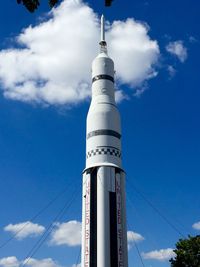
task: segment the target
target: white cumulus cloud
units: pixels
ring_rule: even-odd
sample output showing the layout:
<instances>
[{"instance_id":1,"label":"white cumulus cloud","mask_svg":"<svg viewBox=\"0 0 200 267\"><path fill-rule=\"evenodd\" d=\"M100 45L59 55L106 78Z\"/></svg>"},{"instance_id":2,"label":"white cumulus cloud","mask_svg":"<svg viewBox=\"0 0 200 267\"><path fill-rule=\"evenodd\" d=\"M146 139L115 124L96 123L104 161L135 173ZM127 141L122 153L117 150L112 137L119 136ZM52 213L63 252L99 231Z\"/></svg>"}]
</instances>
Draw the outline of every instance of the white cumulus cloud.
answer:
<instances>
[{"instance_id":1,"label":"white cumulus cloud","mask_svg":"<svg viewBox=\"0 0 200 267\"><path fill-rule=\"evenodd\" d=\"M128 249L131 249L135 242L143 241L144 239L144 238L141 234L131 231L127 231L127 237L128 245Z\"/></svg>"},{"instance_id":2,"label":"white cumulus cloud","mask_svg":"<svg viewBox=\"0 0 200 267\"><path fill-rule=\"evenodd\" d=\"M33 223L29 221L25 222L24 222L16 224L10 224L4 227L4 231L10 232L14 235L16 239L21 240L27 237L32 237L41 235L44 232L45 228L46 227L41 226L41 225Z\"/></svg>"},{"instance_id":3,"label":"white cumulus cloud","mask_svg":"<svg viewBox=\"0 0 200 267\"><path fill-rule=\"evenodd\" d=\"M0 266L3 267L18 267L22 264L24 264L24 266L35 267L61 267L61 265L60 265L54 261L54 260L50 258L40 259L40 260L32 258L27 259L23 261L19 261L15 256L13 256L9 257L0 259Z\"/></svg>"},{"instance_id":4,"label":"white cumulus cloud","mask_svg":"<svg viewBox=\"0 0 200 267\"><path fill-rule=\"evenodd\" d=\"M127 238L128 242L131 242L129 243L134 242L143 241L144 239L144 238L141 234L131 231L127 231Z\"/></svg>"},{"instance_id":5,"label":"white cumulus cloud","mask_svg":"<svg viewBox=\"0 0 200 267\"><path fill-rule=\"evenodd\" d=\"M175 255L175 253L174 253L172 248L166 248L168 249L163 249L151 251L146 253L143 252L142 255L144 259L150 259L154 260L163 261L169 260L169 259L174 257Z\"/></svg>"},{"instance_id":6,"label":"white cumulus cloud","mask_svg":"<svg viewBox=\"0 0 200 267\"><path fill-rule=\"evenodd\" d=\"M65 0L56 8L49 13L48 19L34 26L30 26L24 29L16 38L15 47L8 48L0 51L0 83L5 97L26 102L57 105L61 104L70 105L78 103L85 100L90 96L91 78L91 62L98 52L99 32L99 20L96 13L88 6L80 0ZM131 87L139 86L149 79L157 75L155 68L159 55L159 47L157 41L151 40L148 34L149 28L146 24L136 21L132 17L124 21L115 21L112 23L107 22L107 36L109 53L115 62L116 77L120 84L127 84ZM125 94L117 94L121 96Z\"/></svg>"},{"instance_id":7,"label":"white cumulus cloud","mask_svg":"<svg viewBox=\"0 0 200 267\"><path fill-rule=\"evenodd\" d=\"M7 257L0 259L0 266L5 267L17 267L19 266L19 262L17 258L14 256L9 256L11 257Z\"/></svg>"},{"instance_id":8,"label":"white cumulus cloud","mask_svg":"<svg viewBox=\"0 0 200 267\"><path fill-rule=\"evenodd\" d=\"M177 41L171 42L166 46L166 50L170 53L174 55L183 63L187 58L188 57L187 48L184 46L183 41L179 40Z\"/></svg>"},{"instance_id":9,"label":"white cumulus cloud","mask_svg":"<svg viewBox=\"0 0 200 267\"><path fill-rule=\"evenodd\" d=\"M196 230L200 230L200 221L195 223L191 226Z\"/></svg>"},{"instance_id":10,"label":"white cumulus cloud","mask_svg":"<svg viewBox=\"0 0 200 267\"><path fill-rule=\"evenodd\" d=\"M158 45L156 41L152 41L148 35L148 31L149 29L147 25L143 23L135 21L134 19L128 18L125 22L119 21L114 21L110 28L108 32L108 41L110 52L111 57L113 58L115 63L117 76L123 84L124 83L128 84L131 86L137 86L142 83L147 79L154 77L158 74L157 73L154 68L154 65L158 59L159 49Z\"/></svg>"},{"instance_id":11,"label":"white cumulus cloud","mask_svg":"<svg viewBox=\"0 0 200 267\"><path fill-rule=\"evenodd\" d=\"M25 262L27 262L25 266L34 267L61 267L60 265L50 258L43 259L39 260L31 258L27 261L25 259Z\"/></svg>"},{"instance_id":12,"label":"white cumulus cloud","mask_svg":"<svg viewBox=\"0 0 200 267\"><path fill-rule=\"evenodd\" d=\"M56 223L55 225L55 229L52 233L51 237L50 244L55 245L63 245L74 246L81 245L81 222L79 222L74 220L64 223Z\"/></svg>"}]
</instances>

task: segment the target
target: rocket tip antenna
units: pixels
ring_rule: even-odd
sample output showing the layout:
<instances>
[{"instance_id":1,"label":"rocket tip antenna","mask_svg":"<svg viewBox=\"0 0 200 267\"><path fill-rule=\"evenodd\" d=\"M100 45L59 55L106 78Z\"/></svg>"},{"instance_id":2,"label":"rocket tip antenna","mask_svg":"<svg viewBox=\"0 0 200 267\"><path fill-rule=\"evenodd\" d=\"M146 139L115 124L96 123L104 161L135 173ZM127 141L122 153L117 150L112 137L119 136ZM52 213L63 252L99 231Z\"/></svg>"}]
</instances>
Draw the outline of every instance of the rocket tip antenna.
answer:
<instances>
[{"instance_id":1,"label":"rocket tip antenna","mask_svg":"<svg viewBox=\"0 0 200 267\"><path fill-rule=\"evenodd\" d=\"M102 13L101 20L101 41L105 41L105 21L104 16Z\"/></svg>"},{"instance_id":2,"label":"rocket tip antenna","mask_svg":"<svg viewBox=\"0 0 200 267\"><path fill-rule=\"evenodd\" d=\"M101 47L106 47L105 34L105 19L103 14L102 13L101 20L101 38L100 43Z\"/></svg>"}]
</instances>

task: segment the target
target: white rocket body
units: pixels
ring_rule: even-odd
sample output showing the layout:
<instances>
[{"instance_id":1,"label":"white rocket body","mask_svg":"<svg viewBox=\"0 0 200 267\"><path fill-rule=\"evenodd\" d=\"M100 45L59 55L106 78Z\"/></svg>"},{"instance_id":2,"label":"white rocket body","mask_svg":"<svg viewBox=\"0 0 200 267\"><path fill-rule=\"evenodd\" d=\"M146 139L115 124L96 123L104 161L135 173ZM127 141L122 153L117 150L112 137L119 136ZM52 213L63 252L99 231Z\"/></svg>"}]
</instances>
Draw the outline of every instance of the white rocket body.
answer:
<instances>
[{"instance_id":1,"label":"white rocket body","mask_svg":"<svg viewBox=\"0 0 200 267\"><path fill-rule=\"evenodd\" d=\"M125 175L121 165L121 135L120 116L115 102L114 87L114 64L111 58L107 56L104 28L104 19L102 15L101 28L101 49L100 53L94 60L92 66L92 99L87 118L86 165L83 175L82 238L82 256L81 267L128 267L127 252L126 208L125 205Z\"/></svg>"}]
</instances>

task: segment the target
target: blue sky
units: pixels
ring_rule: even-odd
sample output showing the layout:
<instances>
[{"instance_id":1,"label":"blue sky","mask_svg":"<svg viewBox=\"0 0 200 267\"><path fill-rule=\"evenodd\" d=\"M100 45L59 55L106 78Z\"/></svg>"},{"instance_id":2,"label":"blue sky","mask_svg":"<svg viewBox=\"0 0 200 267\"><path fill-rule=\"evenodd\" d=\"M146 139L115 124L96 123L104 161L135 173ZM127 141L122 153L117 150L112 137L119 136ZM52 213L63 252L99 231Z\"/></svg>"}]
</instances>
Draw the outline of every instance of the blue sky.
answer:
<instances>
[{"instance_id":1,"label":"blue sky","mask_svg":"<svg viewBox=\"0 0 200 267\"><path fill-rule=\"evenodd\" d=\"M81 217L81 189L82 171L85 165L85 122L90 99L90 75L91 61L98 52L98 24L96 18L103 13L109 22L107 35L109 52L114 58L116 65L118 106L122 117L123 166L127 174L127 204L128 230L140 235L135 237L146 267L169 267L168 259L160 261L160 257L170 255L176 241L181 237L179 231L185 236L198 234L200 230L200 198L199 194L200 180L200 126L199 122L200 106L199 46L200 42L199 26L200 20L198 12L200 5L196 0L191 4L187 1L124 1L115 0L111 8L104 8L103 1L88 1L89 10L84 2L66 0L63 5L47 16L48 6L43 3L40 9L33 14L28 13L24 8L9 0L1 4L0 15L0 174L0 244L4 244L21 225L17 224L29 221L35 214L58 194L65 189L64 193L44 212L21 232L22 236L14 239L0 250L0 267L18 267L48 225L53 221L66 202L75 196L69 209L58 219L53 232L33 257L27 266L52 267L62 266L69 267L76 263L80 249L79 233ZM130 235L129 267L143 267ZM171 222L172 228L137 192L138 191ZM72 236L72 240L60 240L61 233ZM116 19L118 23L112 24Z\"/></svg>"}]
</instances>

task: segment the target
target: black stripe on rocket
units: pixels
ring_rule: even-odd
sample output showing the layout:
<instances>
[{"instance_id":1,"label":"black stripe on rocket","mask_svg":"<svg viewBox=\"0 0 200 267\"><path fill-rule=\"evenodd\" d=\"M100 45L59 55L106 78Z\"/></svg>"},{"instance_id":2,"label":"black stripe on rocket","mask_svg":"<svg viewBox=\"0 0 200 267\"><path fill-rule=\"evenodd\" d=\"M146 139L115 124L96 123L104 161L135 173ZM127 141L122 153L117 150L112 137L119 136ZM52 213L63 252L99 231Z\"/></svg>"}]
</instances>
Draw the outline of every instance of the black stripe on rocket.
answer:
<instances>
[{"instance_id":1,"label":"black stripe on rocket","mask_svg":"<svg viewBox=\"0 0 200 267\"><path fill-rule=\"evenodd\" d=\"M96 130L91 132L87 134L87 139L88 139L92 137L100 135L104 135L113 136L119 139L121 138L121 134L120 134L117 132L113 130L103 129L99 129L101 130Z\"/></svg>"},{"instance_id":2,"label":"black stripe on rocket","mask_svg":"<svg viewBox=\"0 0 200 267\"><path fill-rule=\"evenodd\" d=\"M114 83L114 78L112 76L104 74L100 74L102 75L98 75L94 77L93 76L92 83L99 80L103 79L111 81Z\"/></svg>"}]
</instances>

